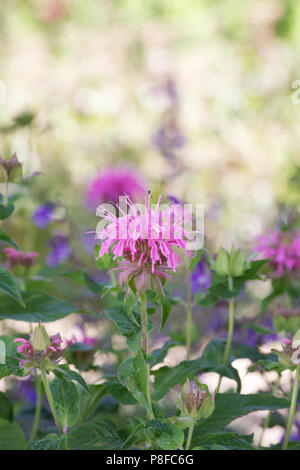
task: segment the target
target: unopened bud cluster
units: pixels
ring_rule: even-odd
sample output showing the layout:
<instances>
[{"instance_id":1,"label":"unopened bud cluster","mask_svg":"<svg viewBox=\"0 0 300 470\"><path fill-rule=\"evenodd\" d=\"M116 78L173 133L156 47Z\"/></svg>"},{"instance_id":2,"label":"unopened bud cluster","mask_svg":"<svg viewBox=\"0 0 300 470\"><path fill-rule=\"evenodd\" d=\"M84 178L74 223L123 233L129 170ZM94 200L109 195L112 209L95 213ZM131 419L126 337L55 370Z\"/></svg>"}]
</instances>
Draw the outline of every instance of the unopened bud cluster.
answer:
<instances>
[{"instance_id":1,"label":"unopened bud cluster","mask_svg":"<svg viewBox=\"0 0 300 470\"><path fill-rule=\"evenodd\" d=\"M214 399L214 395L210 394L207 386L198 382L198 381L195 377L192 381L188 381L183 387L181 393L180 399L177 404L178 407L181 411L181 418L188 417L194 420L202 419L206 419L213 413L215 406Z\"/></svg>"},{"instance_id":2,"label":"unopened bud cluster","mask_svg":"<svg viewBox=\"0 0 300 470\"><path fill-rule=\"evenodd\" d=\"M215 271L221 276L226 276L237 277L243 275L245 268L245 261L240 251L241 250L236 250L232 249L231 252L227 252L224 248L221 248L216 259L215 264Z\"/></svg>"},{"instance_id":3,"label":"unopened bud cluster","mask_svg":"<svg viewBox=\"0 0 300 470\"><path fill-rule=\"evenodd\" d=\"M284 368L293 370L300 365L300 329L294 336L292 340L286 338L282 340L282 350L280 351L273 349L271 351L278 355L279 361Z\"/></svg>"},{"instance_id":4,"label":"unopened bud cluster","mask_svg":"<svg viewBox=\"0 0 300 470\"><path fill-rule=\"evenodd\" d=\"M16 154L14 154L8 160L0 157L0 182L6 182L17 183L22 177L22 164L18 159Z\"/></svg>"},{"instance_id":5,"label":"unopened bud cluster","mask_svg":"<svg viewBox=\"0 0 300 470\"><path fill-rule=\"evenodd\" d=\"M48 369L54 369L58 361L67 348L61 348L61 344L63 341L59 333L49 337L44 326L40 323L31 335L29 341L22 338L18 338L13 341L16 343L23 343L17 347L17 352L25 359L20 359L19 364L20 367L24 367L28 369L44 366Z\"/></svg>"}]
</instances>

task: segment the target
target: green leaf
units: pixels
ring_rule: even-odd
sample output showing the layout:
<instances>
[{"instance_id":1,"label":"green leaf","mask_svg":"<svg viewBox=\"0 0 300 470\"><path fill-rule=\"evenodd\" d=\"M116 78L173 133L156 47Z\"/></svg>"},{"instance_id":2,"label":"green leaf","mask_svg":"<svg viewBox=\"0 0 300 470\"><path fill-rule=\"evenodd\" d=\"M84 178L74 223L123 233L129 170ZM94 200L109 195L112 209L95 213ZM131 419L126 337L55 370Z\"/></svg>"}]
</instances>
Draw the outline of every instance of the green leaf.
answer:
<instances>
[{"instance_id":1,"label":"green leaf","mask_svg":"<svg viewBox=\"0 0 300 470\"><path fill-rule=\"evenodd\" d=\"M96 245L94 250L96 261L97 266L99 270L102 270L106 271L111 269L115 267L116 266L116 262L113 260L113 256L110 252L109 254L104 254L101 258L97 259L99 255L99 253L100 245Z\"/></svg>"},{"instance_id":2,"label":"green leaf","mask_svg":"<svg viewBox=\"0 0 300 470\"><path fill-rule=\"evenodd\" d=\"M11 422L7 420L0 419L0 450L27 450L27 444L23 432L21 428L17 422Z\"/></svg>"},{"instance_id":3,"label":"green leaf","mask_svg":"<svg viewBox=\"0 0 300 470\"><path fill-rule=\"evenodd\" d=\"M14 211L15 207L13 206L15 205L10 202L8 202L7 205L1 204L0 205L0 220L3 220L9 218Z\"/></svg>"},{"instance_id":4,"label":"green leaf","mask_svg":"<svg viewBox=\"0 0 300 470\"><path fill-rule=\"evenodd\" d=\"M104 384L109 394L113 396L118 402L124 405L136 405L138 402L132 395L124 385L122 385L117 377L110 377Z\"/></svg>"},{"instance_id":5,"label":"green leaf","mask_svg":"<svg viewBox=\"0 0 300 470\"><path fill-rule=\"evenodd\" d=\"M8 421L13 421L13 406L11 402L4 392L0 392L0 419L4 419Z\"/></svg>"},{"instance_id":6,"label":"green leaf","mask_svg":"<svg viewBox=\"0 0 300 470\"><path fill-rule=\"evenodd\" d=\"M274 353L274 360L266 359L261 359L256 362L256 363L249 367L248 371L251 372L257 369L261 369L264 371L275 371L279 374L285 370L285 367L280 364L276 355Z\"/></svg>"},{"instance_id":7,"label":"green leaf","mask_svg":"<svg viewBox=\"0 0 300 470\"><path fill-rule=\"evenodd\" d=\"M189 270L193 270L200 261L202 256L203 250L198 250L195 255L191 260L188 267Z\"/></svg>"},{"instance_id":8,"label":"green leaf","mask_svg":"<svg viewBox=\"0 0 300 470\"><path fill-rule=\"evenodd\" d=\"M211 433L207 434L202 438L200 437L197 442L199 442L198 445L200 445L202 449L211 450L255 450L255 448L252 444L253 438L253 434L249 435L241 435L231 432L225 433ZM192 449L197 451L197 448Z\"/></svg>"},{"instance_id":9,"label":"green leaf","mask_svg":"<svg viewBox=\"0 0 300 470\"><path fill-rule=\"evenodd\" d=\"M20 357L17 352L17 345L14 341L14 337L4 336L0 336L0 341L4 342L5 346L5 364L0 364L0 379L12 374L16 376L22 377L26 375L25 369L19 367L19 363L18 356Z\"/></svg>"},{"instance_id":10,"label":"green leaf","mask_svg":"<svg viewBox=\"0 0 300 470\"><path fill-rule=\"evenodd\" d=\"M199 296L199 295L195 297L197 303L203 306L209 306L213 305L221 299L227 299L235 297L239 294L244 287L247 281L260 279L258 272L267 261L268 260L257 260L251 262L248 268L247 268L242 276L233 277L233 288L234 289L230 290L228 284L228 277L220 276L215 273L213 277L211 285L204 296Z\"/></svg>"},{"instance_id":11,"label":"green leaf","mask_svg":"<svg viewBox=\"0 0 300 470\"><path fill-rule=\"evenodd\" d=\"M118 377L122 385L125 386L135 399L145 407L146 407L147 411L151 412L151 408L148 400L147 391L147 375L146 363L142 351L140 351L136 357L127 359L119 366L118 373Z\"/></svg>"},{"instance_id":12,"label":"green leaf","mask_svg":"<svg viewBox=\"0 0 300 470\"><path fill-rule=\"evenodd\" d=\"M230 424L234 420L249 413L260 410L274 410L288 408L290 404L289 400L278 398L268 394L255 394L243 395L235 393L226 393L224 394L217 394L215 402L215 410L209 418L203 422L196 425L194 431L192 445L192 447L202 445L204 437L209 434L220 431Z\"/></svg>"},{"instance_id":13,"label":"green leaf","mask_svg":"<svg viewBox=\"0 0 300 470\"><path fill-rule=\"evenodd\" d=\"M56 376L62 380L63 380L64 377L68 377L70 381L75 381L81 385L83 389L89 393L89 389L85 381L81 375L77 372L71 369L70 368L68 364L63 364L58 367L53 371Z\"/></svg>"},{"instance_id":14,"label":"green leaf","mask_svg":"<svg viewBox=\"0 0 300 470\"><path fill-rule=\"evenodd\" d=\"M122 442L116 430L115 426L112 422L103 419L98 415L86 422L72 429L68 435L68 440L69 444L72 449L89 450L116 450L122 448Z\"/></svg>"},{"instance_id":15,"label":"green leaf","mask_svg":"<svg viewBox=\"0 0 300 470\"><path fill-rule=\"evenodd\" d=\"M55 378L50 385L51 392L53 397L56 409L57 410L60 423L64 429L67 429L75 424L78 418L80 413L79 404L79 394L77 389L74 383L68 380Z\"/></svg>"},{"instance_id":16,"label":"green leaf","mask_svg":"<svg viewBox=\"0 0 300 470\"><path fill-rule=\"evenodd\" d=\"M19 249L15 242L1 229L0 230L0 241L1 241L11 246L17 250L19 250Z\"/></svg>"},{"instance_id":17,"label":"green leaf","mask_svg":"<svg viewBox=\"0 0 300 470\"><path fill-rule=\"evenodd\" d=\"M159 400L178 384L183 383L188 378L192 378L202 372L216 372L220 374L236 381L239 389L240 389L240 379L237 370L228 364L226 365L222 364L225 344L225 340L213 339L206 347L201 358L189 361L183 361L176 366L171 368L166 366L161 367L157 370L152 372L155 377L155 381L153 385L154 391L154 399Z\"/></svg>"},{"instance_id":18,"label":"green leaf","mask_svg":"<svg viewBox=\"0 0 300 470\"><path fill-rule=\"evenodd\" d=\"M168 353L169 349L171 348L182 344L181 342L177 341L170 340L165 343L162 347L153 351L152 352L150 356L151 357L150 361L151 367L163 361Z\"/></svg>"},{"instance_id":19,"label":"green leaf","mask_svg":"<svg viewBox=\"0 0 300 470\"><path fill-rule=\"evenodd\" d=\"M34 291L25 291L23 296L26 306L20 306L13 300L0 295L0 320L6 318L29 322L48 322L55 321L75 312L77 310L74 306L67 302L47 295L43 293Z\"/></svg>"},{"instance_id":20,"label":"green leaf","mask_svg":"<svg viewBox=\"0 0 300 470\"><path fill-rule=\"evenodd\" d=\"M33 441L29 446L29 450L60 450L61 446L63 443L64 439L60 438L57 434L51 433L40 440Z\"/></svg>"},{"instance_id":21,"label":"green leaf","mask_svg":"<svg viewBox=\"0 0 300 470\"><path fill-rule=\"evenodd\" d=\"M182 430L167 421L156 420L152 420L146 424L145 430L147 435L149 439L155 440L160 449L167 450L175 450L182 447L184 440L184 434Z\"/></svg>"},{"instance_id":22,"label":"green leaf","mask_svg":"<svg viewBox=\"0 0 300 470\"><path fill-rule=\"evenodd\" d=\"M134 322L130 319L126 311L122 302L116 302L111 308L106 310L105 312L108 318L114 322L122 334L126 336L130 336L140 332L140 327Z\"/></svg>"},{"instance_id":23,"label":"green leaf","mask_svg":"<svg viewBox=\"0 0 300 470\"><path fill-rule=\"evenodd\" d=\"M20 305L24 306L24 302L22 298L21 292L17 283L15 279L11 273L4 268L5 267L0 266L0 290L7 294L17 301ZM0 311L1 313L1 309L0 307Z\"/></svg>"}]
</instances>

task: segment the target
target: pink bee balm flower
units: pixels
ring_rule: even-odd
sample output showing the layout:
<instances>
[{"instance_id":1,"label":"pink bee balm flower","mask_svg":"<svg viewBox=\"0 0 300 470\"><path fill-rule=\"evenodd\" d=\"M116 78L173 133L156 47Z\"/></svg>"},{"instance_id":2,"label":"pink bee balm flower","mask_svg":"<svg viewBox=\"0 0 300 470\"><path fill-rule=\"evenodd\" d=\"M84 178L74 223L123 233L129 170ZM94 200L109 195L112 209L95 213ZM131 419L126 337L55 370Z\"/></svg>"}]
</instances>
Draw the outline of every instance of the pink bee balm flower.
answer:
<instances>
[{"instance_id":1,"label":"pink bee balm flower","mask_svg":"<svg viewBox=\"0 0 300 470\"><path fill-rule=\"evenodd\" d=\"M151 281L155 280L161 289L161 278L168 277L167 270L175 272L180 262L180 258L173 248L183 249L188 255L187 240L191 238L191 233L185 229L186 222L191 220L191 214L184 210L182 206L178 205L168 206L165 210L160 210L160 197L154 209L150 206L150 194L148 195L145 208L137 207L127 198L127 204L130 212L117 217L111 212L104 210L104 216L108 224L103 231L97 233L96 238L103 240L99 251L99 258L111 251L114 255L114 259L122 257L119 267L114 269L119 271L119 281L121 285L133 279L135 288L141 295L151 288Z\"/></svg>"},{"instance_id":2,"label":"pink bee balm flower","mask_svg":"<svg viewBox=\"0 0 300 470\"><path fill-rule=\"evenodd\" d=\"M86 199L88 207L94 210L99 204L107 202L118 203L120 196L127 196L135 201L141 198L145 192L145 188L144 183L141 178L133 169L125 167L120 167L116 168L109 168L99 173L94 180L93 179L86 191Z\"/></svg>"},{"instance_id":3,"label":"pink bee balm flower","mask_svg":"<svg viewBox=\"0 0 300 470\"><path fill-rule=\"evenodd\" d=\"M254 250L258 252L265 257L271 259L270 264L275 271L275 276L281 276L297 270L300 268L300 231L294 234L287 232L283 232L280 230L275 230L275 231L263 236L258 237Z\"/></svg>"},{"instance_id":4,"label":"pink bee balm flower","mask_svg":"<svg viewBox=\"0 0 300 470\"><path fill-rule=\"evenodd\" d=\"M35 258L40 255L36 252L24 253L20 251L18 251L10 247L6 247L8 248L4 248L3 252L5 253L7 260L7 264L8 268L12 268L15 266L19 266L28 267L33 266Z\"/></svg>"},{"instance_id":5,"label":"pink bee balm flower","mask_svg":"<svg viewBox=\"0 0 300 470\"><path fill-rule=\"evenodd\" d=\"M50 336L48 346L43 350L39 350L35 349L33 342L33 335L30 335L30 339L26 340L22 338L18 338L13 341L16 343L23 343L17 347L17 352L25 358L19 361L19 366L28 368L39 367L46 358L55 364L65 351L67 349L60 346L63 341L59 333L55 334L57 335Z\"/></svg>"}]
</instances>

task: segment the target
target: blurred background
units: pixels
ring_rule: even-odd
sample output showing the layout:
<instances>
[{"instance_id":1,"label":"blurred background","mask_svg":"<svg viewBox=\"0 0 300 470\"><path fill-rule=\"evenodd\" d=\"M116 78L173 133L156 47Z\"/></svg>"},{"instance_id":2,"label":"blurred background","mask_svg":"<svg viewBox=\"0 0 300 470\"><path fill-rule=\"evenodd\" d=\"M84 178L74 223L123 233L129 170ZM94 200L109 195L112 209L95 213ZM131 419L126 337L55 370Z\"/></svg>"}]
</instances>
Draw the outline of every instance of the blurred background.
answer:
<instances>
[{"instance_id":1,"label":"blurred background","mask_svg":"<svg viewBox=\"0 0 300 470\"><path fill-rule=\"evenodd\" d=\"M94 266L93 239L85 233L96 228L95 208L98 203L114 199L114 194L126 191L139 198L150 187L154 198L161 194L174 200L205 204L205 242L213 251L221 245L229 247L234 243L251 253L254 238L267 228L287 221L300 207L300 141L299 137L300 91L300 3L292 0L114 0L0 0L0 155L6 157L15 152L24 164L24 175L41 172L29 186L25 181L21 186L10 184L9 193L15 194L17 211L15 216L5 223L5 228L24 251L38 251L43 276L64 271L69 267ZM259 298L267 294L267 288L260 285L250 291L252 302L244 303L239 315L254 316ZM82 308L96 310L99 302L78 289L75 295ZM71 298L75 287L63 283L46 289ZM260 383L256 374L243 392L269 389L266 381ZM107 325L102 319L101 327L91 325L91 331L101 337L101 345L105 350ZM104 371L115 363L109 352L98 358L98 366ZM121 339L114 335L109 339L115 349L122 348ZM203 322L204 316L196 306L195 321ZM76 320L71 317L66 320L68 332ZM247 426L252 430L261 425L261 415L256 423ZM175 307L174 318L181 319L180 307ZM178 291L185 288L175 275ZM49 331L55 333L58 326L50 324ZM178 362L180 354L168 362ZM216 322L208 327L214 332ZM280 431L273 440L280 438Z\"/></svg>"},{"instance_id":2,"label":"blurred background","mask_svg":"<svg viewBox=\"0 0 300 470\"><path fill-rule=\"evenodd\" d=\"M0 152L3 156L16 151L27 172L38 171L44 173L35 184L31 210L36 203L34 199L58 202L67 208L75 223L81 223L85 188L98 171L108 166L129 165L143 176L147 186L186 201L205 203L207 223L212 226L216 245L230 243L236 239L245 244L276 217L278 204L299 205L298 182L300 178L298 125L300 106L293 103L293 93L297 101L297 90L291 84L300 77L299 41L300 37L300 4L292 0L246 0L237 3L233 0L147 0L1 0L0 35L1 47L0 78L6 88L6 102L0 106L1 133Z\"/></svg>"}]
</instances>

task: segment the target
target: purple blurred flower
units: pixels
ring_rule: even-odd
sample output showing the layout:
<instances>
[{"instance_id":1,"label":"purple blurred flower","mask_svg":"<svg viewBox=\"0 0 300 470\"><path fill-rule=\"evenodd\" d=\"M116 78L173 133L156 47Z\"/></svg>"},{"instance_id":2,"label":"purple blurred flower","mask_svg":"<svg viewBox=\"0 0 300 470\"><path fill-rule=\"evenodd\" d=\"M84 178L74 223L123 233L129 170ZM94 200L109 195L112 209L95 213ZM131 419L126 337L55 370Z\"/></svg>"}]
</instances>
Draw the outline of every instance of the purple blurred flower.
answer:
<instances>
[{"instance_id":1,"label":"purple blurred flower","mask_svg":"<svg viewBox=\"0 0 300 470\"><path fill-rule=\"evenodd\" d=\"M51 203L46 203L46 204L39 206L35 211L32 217L33 222L36 226L42 230L46 229L49 224L53 219L53 215L54 205Z\"/></svg>"},{"instance_id":2,"label":"purple blurred flower","mask_svg":"<svg viewBox=\"0 0 300 470\"><path fill-rule=\"evenodd\" d=\"M196 266L194 270L192 271L191 276L191 288L193 293L202 293L204 292L210 287L212 278L212 274L208 267L206 262L202 259Z\"/></svg>"},{"instance_id":3,"label":"purple blurred flower","mask_svg":"<svg viewBox=\"0 0 300 470\"><path fill-rule=\"evenodd\" d=\"M55 235L49 240L49 244L51 248L51 251L47 258L47 262L49 266L53 267L69 258L71 254L71 249L69 245L69 240L66 236L62 235Z\"/></svg>"},{"instance_id":4,"label":"purple blurred flower","mask_svg":"<svg viewBox=\"0 0 300 470\"><path fill-rule=\"evenodd\" d=\"M176 152L183 147L185 143L185 139L180 129L175 122L171 120L171 121L164 123L157 131L154 135L152 139L153 144L166 159L174 160L176 157Z\"/></svg>"},{"instance_id":5,"label":"purple blurred flower","mask_svg":"<svg viewBox=\"0 0 300 470\"><path fill-rule=\"evenodd\" d=\"M86 192L86 198L87 206L94 211L100 203L113 203L118 204L120 196L129 196L129 198L135 202L142 198L146 192L144 183L141 177L136 173L134 169L127 167L118 167L114 168L108 168L100 172L91 182L88 186Z\"/></svg>"}]
</instances>

